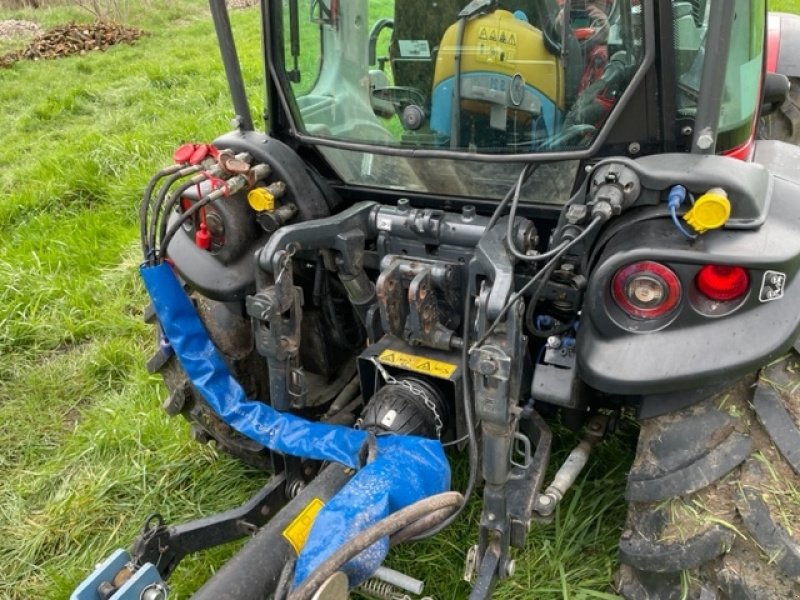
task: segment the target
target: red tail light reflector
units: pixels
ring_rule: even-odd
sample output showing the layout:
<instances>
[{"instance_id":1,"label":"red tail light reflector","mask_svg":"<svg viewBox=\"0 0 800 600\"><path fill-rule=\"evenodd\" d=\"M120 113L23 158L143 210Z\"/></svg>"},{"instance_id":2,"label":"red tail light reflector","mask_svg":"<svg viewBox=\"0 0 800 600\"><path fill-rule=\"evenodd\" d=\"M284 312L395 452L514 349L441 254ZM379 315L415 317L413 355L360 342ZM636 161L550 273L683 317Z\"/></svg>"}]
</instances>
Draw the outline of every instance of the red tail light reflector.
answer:
<instances>
[{"instance_id":1,"label":"red tail light reflector","mask_svg":"<svg viewBox=\"0 0 800 600\"><path fill-rule=\"evenodd\" d=\"M737 266L713 265L706 265L700 269L695 280L696 286L701 293L710 299L716 301L729 301L737 299L745 295L749 289L750 279L748 273L744 268Z\"/></svg>"},{"instance_id":2,"label":"red tail light reflector","mask_svg":"<svg viewBox=\"0 0 800 600\"><path fill-rule=\"evenodd\" d=\"M681 296L681 286L680 281L674 271L662 264L650 261L642 261L625 266L616 272L612 282L612 296L619 307L627 314L632 317L642 319L653 319L661 317L669 313L677 306Z\"/></svg>"}]
</instances>

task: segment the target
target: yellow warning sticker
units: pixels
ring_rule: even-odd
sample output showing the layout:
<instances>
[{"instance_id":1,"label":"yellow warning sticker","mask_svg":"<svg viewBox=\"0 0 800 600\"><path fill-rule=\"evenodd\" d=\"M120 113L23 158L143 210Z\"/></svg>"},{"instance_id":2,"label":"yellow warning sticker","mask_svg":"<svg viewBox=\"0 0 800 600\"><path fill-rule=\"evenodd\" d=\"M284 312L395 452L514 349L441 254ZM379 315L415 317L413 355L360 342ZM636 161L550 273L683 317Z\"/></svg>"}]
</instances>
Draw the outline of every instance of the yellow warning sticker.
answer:
<instances>
[{"instance_id":1,"label":"yellow warning sticker","mask_svg":"<svg viewBox=\"0 0 800 600\"><path fill-rule=\"evenodd\" d=\"M426 357L408 354L389 349L385 349L378 357L378 360L384 364L444 379L449 379L457 369L457 365L436 360Z\"/></svg>"},{"instance_id":2,"label":"yellow warning sticker","mask_svg":"<svg viewBox=\"0 0 800 600\"><path fill-rule=\"evenodd\" d=\"M324 506L324 502L318 498L314 498L309 503L282 532L283 537L288 541L298 555L299 555L307 540L311 528L319 512Z\"/></svg>"},{"instance_id":3,"label":"yellow warning sticker","mask_svg":"<svg viewBox=\"0 0 800 600\"><path fill-rule=\"evenodd\" d=\"M478 39L481 40L495 42L512 46L517 46L517 41L516 34L512 31L494 28L482 27L479 32Z\"/></svg>"}]
</instances>

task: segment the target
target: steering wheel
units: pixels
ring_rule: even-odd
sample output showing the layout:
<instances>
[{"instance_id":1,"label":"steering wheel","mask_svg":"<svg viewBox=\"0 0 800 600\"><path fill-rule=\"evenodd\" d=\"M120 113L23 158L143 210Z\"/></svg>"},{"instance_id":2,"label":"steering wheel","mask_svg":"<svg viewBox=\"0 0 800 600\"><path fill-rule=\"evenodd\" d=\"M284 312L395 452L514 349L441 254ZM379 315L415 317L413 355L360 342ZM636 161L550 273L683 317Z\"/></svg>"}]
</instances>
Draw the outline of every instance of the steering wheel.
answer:
<instances>
[{"instance_id":1,"label":"steering wheel","mask_svg":"<svg viewBox=\"0 0 800 600\"><path fill-rule=\"evenodd\" d=\"M392 103L398 115L401 115L403 110L410 105L415 105L424 108L427 101L426 95L416 88L404 86L385 86L387 87L376 88L372 90L372 97L379 101Z\"/></svg>"}]
</instances>

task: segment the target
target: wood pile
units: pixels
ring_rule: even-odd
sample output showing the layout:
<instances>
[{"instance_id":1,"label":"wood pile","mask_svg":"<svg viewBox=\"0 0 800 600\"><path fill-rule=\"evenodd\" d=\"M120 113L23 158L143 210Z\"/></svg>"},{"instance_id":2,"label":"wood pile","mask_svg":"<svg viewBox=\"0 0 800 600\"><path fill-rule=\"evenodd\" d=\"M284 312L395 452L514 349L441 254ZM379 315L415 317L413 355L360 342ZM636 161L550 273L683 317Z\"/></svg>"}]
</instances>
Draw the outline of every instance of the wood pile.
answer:
<instances>
[{"instance_id":1,"label":"wood pile","mask_svg":"<svg viewBox=\"0 0 800 600\"><path fill-rule=\"evenodd\" d=\"M130 27L107 21L102 21L88 24L84 23L80 24L72 23L52 28L33 40L26 48L0 56L0 67L10 67L14 62L25 59L32 60L52 59L72 55L84 55L89 52L98 51L104 51L111 46L122 43L132 44L146 33L136 27Z\"/></svg>"}]
</instances>

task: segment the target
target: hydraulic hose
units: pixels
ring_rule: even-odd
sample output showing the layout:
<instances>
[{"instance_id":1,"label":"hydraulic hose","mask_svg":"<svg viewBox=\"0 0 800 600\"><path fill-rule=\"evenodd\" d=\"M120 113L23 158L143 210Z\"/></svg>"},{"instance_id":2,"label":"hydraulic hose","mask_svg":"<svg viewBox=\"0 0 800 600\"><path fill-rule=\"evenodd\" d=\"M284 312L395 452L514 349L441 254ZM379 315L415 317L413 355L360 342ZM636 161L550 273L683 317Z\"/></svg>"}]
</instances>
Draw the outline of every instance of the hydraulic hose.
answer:
<instances>
[{"instance_id":1,"label":"hydraulic hose","mask_svg":"<svg viewBox=\"0 0 800 600\"><path fill-rule=\"evenodd\" d=\"M154 232L159 219L161 208L170 189L177 181L184 177L196 172L201 168L198 166L182 166L178 171L169 176L159 190L153 209L152 219L150 225L150 233ZM155 239L152 238L149 240L151 252L155 247Z\"/></svg>"},{"instance_id":2,"label":"hydraulic hose","mask_svg":"<svg viewBox=\"0 0 800 600\"><path fill-rule=\"evenodd\" d=\"M208 174L204 173L200 173L178 187L169 197L163 208L163 212L157 225L158 231L158 248L164 247L162 242L167 232L169 216L174 207L186 191L192 187L201 184L208 179ZM152 230L150 234L152 247L156 247L156 224L154 221Z\"/></svg>"},{"instance_id":3,"label":"hydraulic hose","mask_svg":"<svg viewBox=\"0 0 800 600\"><path fill-rule=\"evenodd\" d=\"M443 515L448 514L444 509L455 511L464 504L464 498L459 492L447 492L425 498L390 515L357 534L340 547L315 569L298 588L289 594L288 600L309 600L325 581L351 559L381 539L403 529L434 512Z\"/></svg>"},{"instance_id":4,"label":"hydraulic hose","mask_svg":"<svg viewBox=\"0 0 800 600\"><path fill-rule=\"evenodd\" d=\"M149 254L152 249L152 245L148 247L147 235L150 206L152 199L152 194L156 185L163 177L173 174L182 168L182 165L173 165L162 169L153 176L148 183L143 193L139 214L140 224L140 236L143 254L145 261L149 259Z\"/></svg>"}]
</instances>

